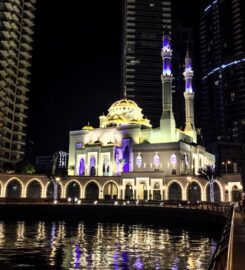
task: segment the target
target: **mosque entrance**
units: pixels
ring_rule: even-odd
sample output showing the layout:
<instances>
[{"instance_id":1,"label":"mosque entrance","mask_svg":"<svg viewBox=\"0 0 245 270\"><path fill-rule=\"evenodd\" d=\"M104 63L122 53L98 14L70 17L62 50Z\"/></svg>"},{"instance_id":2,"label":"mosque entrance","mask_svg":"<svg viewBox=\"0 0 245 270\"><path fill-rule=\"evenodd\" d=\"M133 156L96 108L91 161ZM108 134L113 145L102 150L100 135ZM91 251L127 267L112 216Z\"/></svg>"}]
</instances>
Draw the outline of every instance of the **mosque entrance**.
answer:
<instances>
[{"instance_id":1,"label":"mosque entrance","mask_svg":"<svg viewBox=\"0 0 245 270\"><path fill-rule=\"evenodd\" d=\"M126 200L130 200L133 199L133 192L132 185L128 184L127 183L125 190L125 198Z\"/></svg>"},{"instance_id":2,"label":"mosque entrance","mask_svg":"<svg viewBox=\"0 0 245 270\"><path fill-rule=\"evenodd\" d=\"M99 188L97 184L93 182L89 183L86 187L85 194L85 198L88 199L98 199L99 197Z\"/></svg>"},{"instance_id":3,"label":"mosque entrance","mask_svg":"<svg viewBox=\"0 0 245 270\"><path fill-rule=\"evenodd\" d=\"M104 197L104 199L117 199L118 195L118 189L115 183L111 182L110 182L106 184L103 191Z\"/></svg>"},{"instance_id":4,"label":"mosque entrance","mask_svg":"<svg viewBox=\"0 0 245 270\"><path fill-rule=\"evenodd\" d=\"M145 183L141 183L140 185L139 183L138 190L138 198L136 199L141 200L147 200L148 197L147 194L148 191L147 190L146 184Z\"/></svg>"},{"instance_id":5,"label":"mosque entrance","mask_svg":"<svg viewBox=\"0 0 245 270\"><path fill-rule=\"evenodd\" d=\"M160 185L157 183L156 183L153 188L153 200L161 200L161 194Z\"/></svg>"},{"instance_id":6,"label":"mosque entrance","mask_svg":"<svg viewBox=\"0 0 245 270\"><path fill-rule=\"evenodd\" d=\"M181 192L181 186L176 182L172 182L174 183L170 184L169 188L169 192L168 196L169 200L180 200L182 199Z\"/></svg>"}]
</instances>

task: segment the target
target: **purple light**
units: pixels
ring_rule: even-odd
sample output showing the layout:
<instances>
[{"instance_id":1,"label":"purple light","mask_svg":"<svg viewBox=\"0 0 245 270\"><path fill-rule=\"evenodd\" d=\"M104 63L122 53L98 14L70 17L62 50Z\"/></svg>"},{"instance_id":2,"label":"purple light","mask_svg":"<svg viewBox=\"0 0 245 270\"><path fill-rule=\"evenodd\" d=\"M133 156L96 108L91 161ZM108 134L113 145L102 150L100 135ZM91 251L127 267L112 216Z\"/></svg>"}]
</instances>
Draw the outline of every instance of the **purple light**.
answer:
<instances>
[{"instance_id":1,"label":"purple light","mask_svg":"<svg viewBox=\"0 0 245 270\"><path fill-rule=\"evenodd\" d=\"M140 259L141 258L137 258L135 263L134 266L135 266L137 270L140 270L144 268L144 264L143 263Z\"/></svg>"}]
</instances>

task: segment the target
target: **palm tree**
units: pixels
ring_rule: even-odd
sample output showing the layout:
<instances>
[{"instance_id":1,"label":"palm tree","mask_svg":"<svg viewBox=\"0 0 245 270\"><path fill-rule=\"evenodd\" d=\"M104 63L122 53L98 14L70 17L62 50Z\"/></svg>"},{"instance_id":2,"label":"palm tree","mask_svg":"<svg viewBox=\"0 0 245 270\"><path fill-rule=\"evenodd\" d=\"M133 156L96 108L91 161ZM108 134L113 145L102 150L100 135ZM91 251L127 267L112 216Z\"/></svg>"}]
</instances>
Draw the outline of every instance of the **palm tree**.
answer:
<instances>
[{"instance_id":1,"label":"palm tree","mask_svg":"<svg viewBox=\"0 0 245 270\"><path fill-rule=\"evenodd\" d=\"M215 166L213 165L205 165L205 167L201 168L199 168L198 172L198 176L201 177L205 178L209 183L210 187L210 201L213 202L214 202L214 180L218 178L220 176L217 171Z\"/></svg>"}]
</instances>

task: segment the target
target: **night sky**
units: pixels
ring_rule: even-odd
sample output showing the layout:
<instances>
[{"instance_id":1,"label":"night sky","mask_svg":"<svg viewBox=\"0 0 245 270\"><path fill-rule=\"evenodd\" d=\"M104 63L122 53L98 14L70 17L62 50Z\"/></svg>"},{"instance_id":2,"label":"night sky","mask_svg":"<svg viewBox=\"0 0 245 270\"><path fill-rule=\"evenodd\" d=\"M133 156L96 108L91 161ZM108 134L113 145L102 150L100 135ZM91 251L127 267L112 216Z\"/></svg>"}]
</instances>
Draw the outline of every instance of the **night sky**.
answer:
<instances>
[{"instance_id":1,"label":"night sky","mask_svg":"<svg viewBox=\"0 0 245 270\"><path fill-rule=\"evenodd\" d=\"M51 155L54 151L61 150L68 151L69 131L81 129L89 120L91 125L98 127L98 116L106 112L112 103L120 98L121 91L120 86L121 45L122 27L122 0L92 1L83 1L69 0L69 6L67 1L53 0L40 0L37 4L35 28L31 83L28 120L28 139L27 146L30 147L30 140L35 155ZM175 0L172 5L176 17L187 20L189 24L195 25L200 8L199 3L204 1L189 0L185 1ZM193 12L196 7L197 12Z\"/></svg>"}]
</instances>

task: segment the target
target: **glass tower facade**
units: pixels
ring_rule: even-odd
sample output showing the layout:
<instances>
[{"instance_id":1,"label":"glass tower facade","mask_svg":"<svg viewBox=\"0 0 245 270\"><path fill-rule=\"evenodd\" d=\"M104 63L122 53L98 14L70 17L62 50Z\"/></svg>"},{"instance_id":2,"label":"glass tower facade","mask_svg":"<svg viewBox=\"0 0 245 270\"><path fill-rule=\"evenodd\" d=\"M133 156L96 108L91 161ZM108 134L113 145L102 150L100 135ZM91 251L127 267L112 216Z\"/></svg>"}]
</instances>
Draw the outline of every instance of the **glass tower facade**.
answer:
<instances>
[{"instance_id":1,"label":"glass tower facade","mask_svg":"<svg viewBox=\"0 0 245 270\"><path fill-rule=\"evenodd\" d=\"M216 0L210 2L203 12L200 24L200 45L201 67L201 107L202 133L205 144L211 147L216 154L217 160L221 170L227 172L236 170L245 162L245 33L245 0Z\"/></svg>"},{"instance_id":2,"label":"glass tower facade","mask_svg":"<svg viewBox=\"0 0 245 270\"><path fill-rule=\"evenodd\" d=\"M167 28L170 35L171 33L171 1L169 0L164 1L154 0L124 0L124 26L123 43L124 41L123 60L122 89L126 88L127 97L134 100L142 108L144 113L150 120L152 125L155 127L159 126L159 122L162 110L162 103L161 99L162 89L161 81L160 77L162 68L162 61L160 53L162 44L163 33Z\"/></svg>"}]
</instances>

